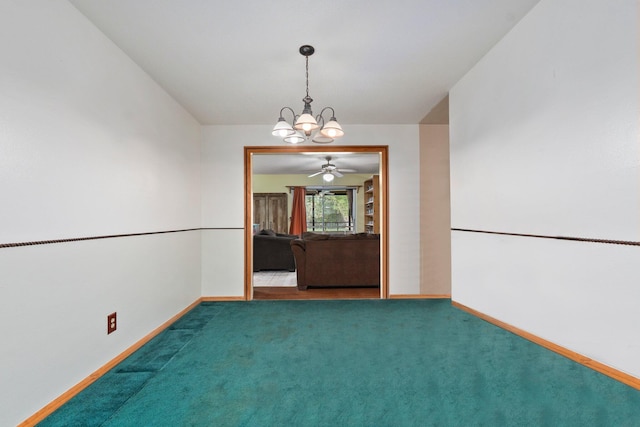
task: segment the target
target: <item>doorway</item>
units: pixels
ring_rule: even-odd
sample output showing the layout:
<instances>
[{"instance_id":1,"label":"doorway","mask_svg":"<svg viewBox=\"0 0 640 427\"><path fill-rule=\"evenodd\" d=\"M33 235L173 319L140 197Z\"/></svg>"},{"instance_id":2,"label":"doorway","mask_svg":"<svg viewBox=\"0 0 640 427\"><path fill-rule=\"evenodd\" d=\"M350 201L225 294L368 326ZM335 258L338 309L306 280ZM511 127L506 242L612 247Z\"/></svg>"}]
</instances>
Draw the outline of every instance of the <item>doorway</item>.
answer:
<instances>
[{"instance_id":1,"label":"doorway","mask_svg":"<svg viewBox=\"0 0 640 427\"><path fill-rule=\"evenodd\" d=\"M294 146L258 146L244 148L245 171L245 299L250 300L254 299L253 278L253 239L254 225L253 214L254 210L253 197L254 187L253 182L254 156L275 156L276 161L278 156L284 156L293 154L314 156L314 158L327 155L336 157L361 154L366 153L375 154L378 162L378 171L380 186L380 275L380 290L376 289L376 295L366 297L388 298L388 183L388 146L346 146L324 147ZM329 292L325 298L340 299L339 293ZM350 297L345 290L345 298L358 298L357 294ZM286 297L278 299L290 299Z\"/></svg>"}]
</instances>

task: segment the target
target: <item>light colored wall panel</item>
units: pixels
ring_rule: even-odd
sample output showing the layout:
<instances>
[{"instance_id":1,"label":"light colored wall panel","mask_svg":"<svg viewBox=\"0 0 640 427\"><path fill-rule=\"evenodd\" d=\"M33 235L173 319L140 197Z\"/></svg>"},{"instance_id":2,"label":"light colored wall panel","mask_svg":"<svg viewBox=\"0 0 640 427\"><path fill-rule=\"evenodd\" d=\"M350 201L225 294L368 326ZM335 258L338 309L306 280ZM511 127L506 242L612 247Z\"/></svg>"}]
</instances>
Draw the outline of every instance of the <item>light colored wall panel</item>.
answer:
<instances>
[{"instance_id":1,"label":"light colored wall panel","mask_svg":"<svg viewBox=\"0 0 640 427\"><path fill-rule=\"evenodd\" d=\"M420 290L422 294L441 295L451 295L451 242L450 221L449 150L449 125L420 125L420 205L421 283Z\"/></svg>"},{"instance_id":2,"label":"light colored wall panel","mask_svg":"<svg viewBox=\"0 0 640 427\"><path fill-rule=\"evenodd\" d=\"M0 425L16 425L79 382L200 297L200 231L185 232L0 249L0 328L4 343L0 349L0 401L3 409L0 413ZM106 334L107 315L115 311L118 317L118 329L110 335Z\"/></svg>"},{"instance_id":3,"label":"light colored wall panel","mask_svg":"<svg viewBox=\"0 0 640 427\"><path fill-rule=\"evenodd\" d=\"M452 226L527 233L627 240L640 240L640 145L638 141L638 96L637 17L635 0L584 2L577 0L557 2L543 0L486 56L451 90L452 189Z\"/></svg>"},{"instance_id":4,"label":"light colored wall panel","mask_svg":"<svg viewBox=\"0 0 640 427\"><path fill-rule=\"evenodd\" d=\"M244 229L234 229L232 230L202 230L202 297L242 297L244 293Z\"/></svg>"},{"instance_id":5,"label":"light colored wall panel","mask_svg":"<svg viewBox=\"0 0 640 427\"><path fill-rule=\"evenodd\" d=\"M0 7L0 47L1 51L0 104L0 194L4 203L0 213L0 242L14 242L199 227L199 156L200 125L123 53L67 2L30 1L21 3L5 2Z\"/></svg>"},{"instance_id":6,"label":"light colored wall panel","mask_svg":"<svg viewBox=\"0 0 640 427\"><path fill-rule=\"evenodd\" d=\"M605 364L640 378L640 342L637 338L638 313L637 304L640 299L640 272L637 267L640 263L640 249L636 246L616 245L460 232L452 232L454 297L455 301Z\"/></svg>"},{"instance_id":7,"label":"light colored wall panel","mask_svg":"<svg viewBox=\"0 0 640 427\"><path fill-rule=\"evenodd\" d=\"M640 168L638 76L638 17L636 0L593 2L543 0L450 91L452 222L453 228L633 241L640 241ZM637 265L640 247L455 232L452 249L452 298L474 309L638 377L640 368L637 332L630 326L640 324L640 314L631 304L639 299Z\"/></svg>"}]
</instances>

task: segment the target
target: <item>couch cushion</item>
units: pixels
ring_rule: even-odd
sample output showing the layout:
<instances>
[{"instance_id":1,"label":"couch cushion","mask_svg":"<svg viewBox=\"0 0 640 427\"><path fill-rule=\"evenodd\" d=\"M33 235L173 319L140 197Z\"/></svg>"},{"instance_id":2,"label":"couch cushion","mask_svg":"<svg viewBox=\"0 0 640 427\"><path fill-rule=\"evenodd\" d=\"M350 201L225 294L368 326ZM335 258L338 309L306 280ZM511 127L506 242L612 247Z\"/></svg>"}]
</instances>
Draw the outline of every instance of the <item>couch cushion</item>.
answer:
<instances>
[{"instance_id":1,"label":"couch cushion","mask_svg":"<svg viewBox=\"0 0 640 427\"><path fill-rule=\"evenodd\" d=\"M314 240L312 241L321 240L328 240L330 237L330 235L310 232L304 232L302 238L303 236L303 240Z\"/></svg>"},{"instance_id":2,"label":"couch cushion","mask_svg":"<svg viewBox=\"0 0 640 427\"><path fill-rule=\"evenodd\" d=\"M380 240L380 234L365 233L349 234L324 234L309 232L304 232L303 235L303 239L312 241L333 240Z\"/></svg>"},{"instance_id":3,"label":"couch cushion","mask_svg":"<svg viewBox=\"0 0 640 427\"><path fill-rule=\"evenodd\" d=\"M304 261L305 265L305 282L307 286L377 286L380 282L380 240L373 238L363 238L351 235L352 236L343 236L319 241L306 240Z\"/></svg>"},{"instance_id":4,"label":"couch cushion","mask_svg":"<svg viewBox=\"0 0 640 427\"><path fill-rule=\"evenodd\" d=\"M363 233L359 233L355 234L346 234L342 235L338 234L334 235L330 235L330 240L379 240L379 234Z\"/></svg>"},{"instance_id":5,"label":"couch cushion","mask_svg":"<svg viewBox=\"0 0 640 427\"><path fill-rule=\"evenodd\" d=\"M293 235L285 233L276 233L276 237L283 237L293 239L298 237L297 235Z\"/></svg>"}]
</instances>

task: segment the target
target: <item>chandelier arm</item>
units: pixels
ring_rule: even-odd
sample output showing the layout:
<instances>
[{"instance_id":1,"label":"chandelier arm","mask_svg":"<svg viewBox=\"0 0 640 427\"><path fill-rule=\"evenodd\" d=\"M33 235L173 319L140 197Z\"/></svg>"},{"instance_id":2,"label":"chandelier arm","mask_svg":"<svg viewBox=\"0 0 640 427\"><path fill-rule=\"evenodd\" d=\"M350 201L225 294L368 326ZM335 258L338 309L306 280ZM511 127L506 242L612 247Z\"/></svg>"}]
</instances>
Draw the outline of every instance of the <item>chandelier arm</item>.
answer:
<instances>
[{"instance_id":1,"label":"chandelier arm","mask_svg":"<svg viewBox=\"0 0 640 427\"><path fill-rule=\"evenodd\" d=\"M283 113L285 110L289 110L292 114L295 121L296 115L295 111L290 107L286 106L280 110L280 117L283 118Z\"/></svg>"},{"instance_id":2,"label":"chandelier arm","mask_svg":"<svg viewBox=\"0 0 640 427\"><path fill-rule=\"evenodd\" d=\"M324 107L321 111L319 115L320 116L323 118L323 122L324 121L324 117L322 116L325 110L331 110L332 115L331 116L330 120L334 120L335 118L335 112L333 108L331 107Z\"/></svg>"},{"instance_id":3,"label":"chandelier arm","mask_svg":"<svg viewBox=\"0 0 640 427\"><path fill-rule=\"evenodd\" d=\"M291 107L285 106L280 111L280 118L278 119L284 119L283 112L286 110L290 111L293 117L292 124L295 123L299 116L299 115L295 113L295 112Z\"/></svg>"}]
</instances>

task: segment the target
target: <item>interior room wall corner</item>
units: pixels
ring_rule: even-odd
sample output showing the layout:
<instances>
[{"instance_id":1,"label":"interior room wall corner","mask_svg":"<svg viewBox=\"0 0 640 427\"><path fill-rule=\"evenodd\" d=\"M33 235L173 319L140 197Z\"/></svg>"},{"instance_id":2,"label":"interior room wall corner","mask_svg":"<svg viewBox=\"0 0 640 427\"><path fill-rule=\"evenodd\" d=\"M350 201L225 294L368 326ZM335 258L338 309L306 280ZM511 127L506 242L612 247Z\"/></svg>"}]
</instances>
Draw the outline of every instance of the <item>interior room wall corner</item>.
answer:
<instances>
[{"instance_id":1,"label":"interior room wall corner","mask_svg":"<svg viewBox=\"0 0 640 427\"><path fill-rule=\"evenodd\" d=\"M420 250L421 254L420 271L420 294L451 295L451 282L450 191L449 168L449 124L435 124L433 125L420 125L419 129L420 141Z\"/></svg>"}]
</instances>

